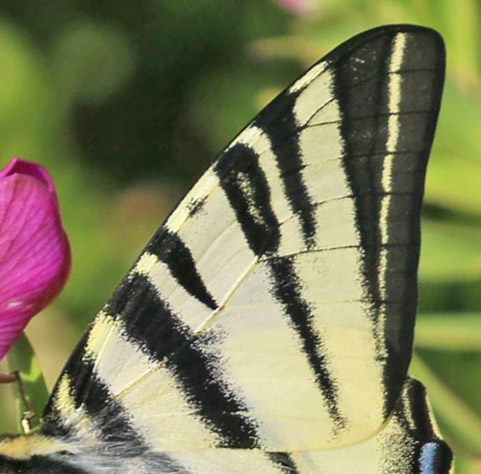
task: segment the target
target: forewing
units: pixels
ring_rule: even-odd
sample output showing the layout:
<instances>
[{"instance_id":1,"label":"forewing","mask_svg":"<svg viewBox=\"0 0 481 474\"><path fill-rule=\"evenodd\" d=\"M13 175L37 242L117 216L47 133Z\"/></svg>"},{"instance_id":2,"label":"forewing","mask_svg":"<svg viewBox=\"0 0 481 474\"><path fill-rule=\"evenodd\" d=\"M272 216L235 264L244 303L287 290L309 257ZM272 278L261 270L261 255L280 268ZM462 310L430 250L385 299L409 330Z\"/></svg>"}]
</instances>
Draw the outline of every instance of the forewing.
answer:
<instances>
[{"instance_id":1,"label":"forewing","mask_svg":"<svg viewBox=\"0 0 481 474\"><path fill-rule=\"evenodd\" d=\"M335 49L264 109L209 168L164 223L92 325L65 368L44 415L49 424L73 431L92 422L97 428L95 436L109 440L136 439L138 449L172 453L219 448L255 450L261 464L247 472L284 472L291 460L289 452L339 448L375 436L392 413L404 384L411 354L416 298L420 213L425 171L439 107L444 71L444 50L441 38L432 30L409 26L389 26L365 32Z\"/></svg>"}]
</instances>

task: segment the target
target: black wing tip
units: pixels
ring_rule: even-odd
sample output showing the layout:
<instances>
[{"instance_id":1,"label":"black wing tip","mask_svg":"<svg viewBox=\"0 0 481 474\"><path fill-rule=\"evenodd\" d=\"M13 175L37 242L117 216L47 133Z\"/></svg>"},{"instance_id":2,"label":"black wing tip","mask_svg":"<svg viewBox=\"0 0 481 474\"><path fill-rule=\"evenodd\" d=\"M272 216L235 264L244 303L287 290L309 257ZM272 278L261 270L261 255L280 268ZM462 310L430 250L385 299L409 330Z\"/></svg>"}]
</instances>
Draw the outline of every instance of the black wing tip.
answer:
<instances>
[{"instance_id":1,"label":"black wing tip","mask_svg":"<svg viewBox=\"0 0 481 474\"><path fill-rule=\"evenodd\" d=\"M387 35L391 36L400 33L407 33L411 35L418 35L424 37L431 37L434 42L444 51L444 41L440 33L436 30L427 26L411 24L388 24L369 29L353 36L342 44L357 43L364 43L378 37Z\"/></svg>"},{"instance_id":2,"label":"black wing tip","mask_svg":"<svg viewBox=\"0 0 481 474\"><path fill-rule=\"evenodd\" d=\"M439 32L429 27L425 26L410 24L388 24L366 30L353 36L336 47L329 53L317 62L329 61L334 62L341 57L353 52L365 45L385 37L394 37L396 34L403 33L409 34L412 39L418 36L419 48L431 48L437 58L438 69L443 72L445 67L445 46L443 38Z\"/></svg>"},{"instance_id":3,"label":"black wing tip","mask_svg":"<svg viewBox=\"0 0 481 474\"><path fill-rule=\"evenodd\" d=\"M445 71L445 48L444 41L440 33L429 27L411 24L388 24L369 29L359 33L351 37L334 48L315 62L293 81L286 88L255 116L253 120L248 124L246 128L253 123L270 123L273 116L277 116L282 113L279 111L287 107L285 97L292 95L292 87L318 65L324 63L329 63L334 64L342 58L353 54L361 47L375 40L388 36L393 37L398 33L408 33L412 36L418 35L420 40L420 47L427 47L430 43L434 52L438 81L442 85L444 81ZM439 98L442 96L440 91ZM238 136L242 131L235 135Z\"/></svg>"},{"instance_id":4,"label":"black wing tip","mask_svg":"<svg viewBox=\"0 0 481 474\"><path fill-rule=\"evenodd\" d=\"M318 65L326 62L335 63L342 58L354 54L356 50L370 43L385 37L393 37L399 33L406 33L411 36L411 40L417 35L420 49L430 49L429 53L435 56L436 69L441 82L444 80L445 70L445 60L446 52L444 40L440 33L434 29L426 26L411 24L388 24L369 29L356 34L337 46L310 66L307 70L287 87L273 102L289 93L292 86L312 69Z\"/></svg>"},{"instance_id":5,"label":"black wing tip","mask_svg":"<svg viewBox=\"0 0 481 474\"><path fill-rule=\"evenodd\" d=\"M389 34L405 33L430 35L442 44L444 44L441 34L436 30L430 27L422 25L403 23L398 24L391 24L381 25L364 31L350 38L347 42L365 37L375 37L380 35Z\"/></svg>"}]
</instances>

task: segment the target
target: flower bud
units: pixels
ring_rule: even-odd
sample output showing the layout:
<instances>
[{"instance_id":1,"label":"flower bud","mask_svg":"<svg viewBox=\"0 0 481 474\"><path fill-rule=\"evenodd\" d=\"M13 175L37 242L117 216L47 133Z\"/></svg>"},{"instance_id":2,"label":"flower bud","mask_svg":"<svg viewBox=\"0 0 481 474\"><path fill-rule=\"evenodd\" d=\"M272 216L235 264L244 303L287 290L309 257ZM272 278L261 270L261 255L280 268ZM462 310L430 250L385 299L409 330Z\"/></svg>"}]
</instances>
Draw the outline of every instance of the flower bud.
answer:
<instances>
[{"instance_id":1,"label":"flower bud","mask_svg":"<svg viewBox=\"0 0 481 474\"><path fill-rule=\"evenodd\" d=\"M71 258L69 242L61 224L57 197L52 180L44 168L36 164L14 158L0 172L0 360L6 353L23 331L30 319L54 299L64 286L70 270Z\"/></svg>"}]
</instances>

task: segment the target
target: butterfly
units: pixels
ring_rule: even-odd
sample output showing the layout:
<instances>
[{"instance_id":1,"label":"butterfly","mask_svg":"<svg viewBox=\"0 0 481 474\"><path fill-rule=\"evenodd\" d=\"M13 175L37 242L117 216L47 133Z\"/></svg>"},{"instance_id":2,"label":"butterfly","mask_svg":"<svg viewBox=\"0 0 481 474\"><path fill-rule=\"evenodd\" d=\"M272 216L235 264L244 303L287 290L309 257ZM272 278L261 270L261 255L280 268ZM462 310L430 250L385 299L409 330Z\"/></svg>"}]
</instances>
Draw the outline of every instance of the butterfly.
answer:
<instances>
[{"instance_id":1,"label":"butterfly","mask_svg":"<svg viewBox=\"0 0 481 474\"><path fill-rule=\"evenodd\" d=\"M161 226L81 339L63 370L46 406L41 426L29 435L4 435L0 440L0 472L9 474L178 473L187 474L446 473L452 469L452 451L439 435L422 383L407 376L411 356L417 299L417 272L420 243L420 215L426 167L440 105L446 58L441 37L431 29L407 25L392 25L369 30L346 41L324 57L268 105L216 159Z\"/></svg>"}]
</instances>

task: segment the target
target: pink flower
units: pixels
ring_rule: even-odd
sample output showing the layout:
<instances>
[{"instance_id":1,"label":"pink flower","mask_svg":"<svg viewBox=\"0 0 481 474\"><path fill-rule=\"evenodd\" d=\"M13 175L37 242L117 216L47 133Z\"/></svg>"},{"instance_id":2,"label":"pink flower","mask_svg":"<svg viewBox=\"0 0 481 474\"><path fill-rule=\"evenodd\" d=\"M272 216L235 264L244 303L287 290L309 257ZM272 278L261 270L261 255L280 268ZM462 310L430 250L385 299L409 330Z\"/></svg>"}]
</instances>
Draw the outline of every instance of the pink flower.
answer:
<instances>
[{"instance_id":1,"label":"pink flower","mask_svg":"<svg viewBox=\"0 0 481 474\"><path fill-rule=\"evenodd\" d=\"M284 9L294 14L301 15L305 15L312 12L315 8L313 0L272 0L279 5Z\"/></svg>"},{"instance_id":2,"label":"pink flower","mask_svg":"<svg viewBox=\"0 0 481 474\"><path fill-rule=\"evenodd\" d=\"M30 319L52 301L62 289L69 274L71 259L69 243L60 221L58 202L52 179L44 168L36 164L14 158L0 172L0 361L21 334Z\"/></svg>"}]
</instances>

